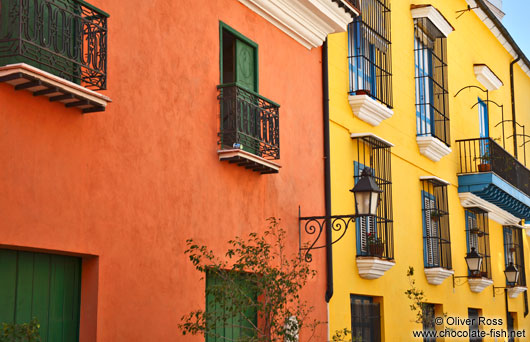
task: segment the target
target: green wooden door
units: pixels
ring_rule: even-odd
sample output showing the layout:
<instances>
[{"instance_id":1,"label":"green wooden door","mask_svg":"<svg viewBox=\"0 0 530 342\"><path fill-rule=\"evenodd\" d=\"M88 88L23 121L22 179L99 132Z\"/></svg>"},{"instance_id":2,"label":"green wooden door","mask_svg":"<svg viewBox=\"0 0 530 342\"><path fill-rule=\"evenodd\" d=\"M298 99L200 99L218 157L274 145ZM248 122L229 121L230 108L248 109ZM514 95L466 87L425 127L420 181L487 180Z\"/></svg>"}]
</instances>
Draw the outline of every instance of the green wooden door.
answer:
<instances>
[{"instance_id":1,"label":"green wooden door","mask_svg":"<svg viewBox=\"0 0 530 342\"><path fill-rule=\"evenodd\" d=\"M210 313L215 312L214 317L218 318L215 323L215 328L211 332L206 334L206 342L216 342L237 340L254 336L255 329L252 327L257 325L257 312L255 307L242 305L246 298L251 298L257 301L257 293L256 289L245 274L234 273L228 273L233 281L232 285L227 285L227 281L214 273L208 273L206 279L207 294L206 301L206 308ZM230 292L233 299L224 299L216 298L216 295L220 296L225 291Z\"/></svg>"},{"instance_id":2,"label":"green wooden door","mask_svg":"<svg viewBox=\"0 0 530 342\"><path fill-rule=\"evenodd\" d=\"M77 342L79 338L81 259L74 257L0 249L0 310L0 322L19 323L27 323L34 317L38 319L40 326L41 342Z\"/></svg>"}]
</instances>

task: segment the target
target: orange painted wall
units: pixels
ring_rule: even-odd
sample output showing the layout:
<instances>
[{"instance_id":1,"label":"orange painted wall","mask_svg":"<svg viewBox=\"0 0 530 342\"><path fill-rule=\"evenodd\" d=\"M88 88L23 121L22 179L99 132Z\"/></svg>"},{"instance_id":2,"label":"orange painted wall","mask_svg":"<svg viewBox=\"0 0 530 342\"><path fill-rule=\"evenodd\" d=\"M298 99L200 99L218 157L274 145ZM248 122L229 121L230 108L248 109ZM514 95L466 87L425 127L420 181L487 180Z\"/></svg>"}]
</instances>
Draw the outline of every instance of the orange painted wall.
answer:
<instances>
[{"instance_id":1,"label":"orange painted wall","mask_svg":"<svg viewBox=\"0 0 530 342\"><path fill-rule=\"evenodd\" d=\"M289 233L289 245L298 252L298 204L305 215L324 215L321 49L307 49L236 0L151 0L92 0L92 4L110 13L109 26L108 90L102 92L113 99L106 112L83 115L78 111L13 88L0 83L0 245L58 251L86 256L83 271L81 342L132 341L202 341L202 338L182 337L176 326L184 313L204 305L204 282L184 255L185 241L189 237L222 251L224 242L236 235L264 228L268 216L280 217ZM216 86L219 82L219 24L220 20L259 44L259 73L261 94L280 104L281 172L275 175L262 175L218 160L216 153L219 109ZM306 292L322 321L326 321L324 253L315 252L313 264L320 272ZM326 330L323 326L319 333L324 341Z\"/></svg>"}]
</instances>

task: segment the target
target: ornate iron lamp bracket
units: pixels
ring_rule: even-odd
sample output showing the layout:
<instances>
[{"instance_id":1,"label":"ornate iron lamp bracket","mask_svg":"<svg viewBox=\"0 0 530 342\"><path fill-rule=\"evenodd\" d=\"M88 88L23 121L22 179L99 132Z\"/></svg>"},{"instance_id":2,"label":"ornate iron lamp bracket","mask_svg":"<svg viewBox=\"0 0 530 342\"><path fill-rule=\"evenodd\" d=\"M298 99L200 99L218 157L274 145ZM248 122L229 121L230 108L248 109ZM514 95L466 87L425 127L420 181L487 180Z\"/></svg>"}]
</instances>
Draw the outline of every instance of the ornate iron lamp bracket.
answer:
<instances>
[{"instance_id":1,"label":"ornate iron lamp bracket","mask_svg":"<svg viewBox=\"0 0 530 342\"><path fill-rule=\"evenodd\" d=\"M359 215L346 215L324 216L320 216L302 217L299 206L299 256L302 261L302 254L304 254L303 259L307 262L311 262L312 260L311 250L319 249L328 247L325 244L321 245L317 245L321 236L325 234L325 230L328 225L331 227L331 231L340 232L340 236L333 241L332 241L331 245L335 244L343 238L347 231L350 224L356 219L360 217ZM317 235L309 244L302 245L302 232L303 233L310 236Z\"/></svg>"}]
</instances>

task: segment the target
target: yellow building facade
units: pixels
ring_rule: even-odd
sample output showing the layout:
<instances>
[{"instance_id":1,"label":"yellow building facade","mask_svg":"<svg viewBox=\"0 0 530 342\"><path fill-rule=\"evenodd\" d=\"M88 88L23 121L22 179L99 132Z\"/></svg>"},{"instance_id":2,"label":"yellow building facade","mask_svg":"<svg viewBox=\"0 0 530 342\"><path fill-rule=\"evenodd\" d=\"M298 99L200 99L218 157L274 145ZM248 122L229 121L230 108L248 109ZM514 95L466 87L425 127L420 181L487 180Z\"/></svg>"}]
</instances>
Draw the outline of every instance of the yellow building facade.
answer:
<instances>
[{"instance_id":1,"label":"yellow building facade","mask_svg":"<svg viewBox=\"0 0 530 342\"><path fill-rule=\"evenodd\" d=\"M340 241L333 245L333 295L329 303L329 334L348 327L361 341L422 341L413 337L413 332L425 330L431 316L444 318L437 330L471 331L477 329L487 333L483 341L508 341L507 337L494 338L492 329L524 331L529 340L530 318L525 290L530 251L524 219L529 219L530 204L529 175L524 144L530 131L530 72L528 60L508 36L498 17L498 8L481 0L432 0L428 2L393 0L360 0L361 17L350 24L349 32L328 35L332 215L344 215L354 213L354 201L350 191L364 167L371 167L383 192L377 219L357 219ZM417 317L405 292L413 287L411 279L415 280L415 288L424 292L425 309L423 322L417 322ZM473 247L481 257L482 264L478 273L469 271L465 260ZM501 320L475 326L456 323L455 318L468 319L476 316ZM504 272L511 262L515 265L519 276L516 284L508 283ZM511 78L513 82L517 152L514 149ZM437 339L448 341L470 341L469 337ZM415 270L412 278L406 277L410 266ZM339 238L343 231L335 231L334 238Z\"/></svg>"}]
</instances>

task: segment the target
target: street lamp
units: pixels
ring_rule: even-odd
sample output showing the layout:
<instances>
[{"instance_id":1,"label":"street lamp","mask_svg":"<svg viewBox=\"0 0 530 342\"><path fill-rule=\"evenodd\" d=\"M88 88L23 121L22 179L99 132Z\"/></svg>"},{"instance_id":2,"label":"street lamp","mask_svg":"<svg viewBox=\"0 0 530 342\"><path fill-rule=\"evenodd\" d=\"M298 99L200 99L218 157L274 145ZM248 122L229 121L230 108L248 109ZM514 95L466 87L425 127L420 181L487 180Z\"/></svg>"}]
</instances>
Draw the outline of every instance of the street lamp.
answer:
<instances>
[{"instance_id":1,"label":"street lamp","mask_svg":"<svg viewBox=\"0 0 530 342\"><path fill-rule=\"evenodd\" d=\"M510 284L515 284L517 281L519 276L519 272L517 268L514 265L511 261L509 265L504 271L507 283Z\"/></svg>"},{"instance_id":2,"label":"street lamp","mask_svg":"<svg viewBox=\"0 0 530 342\"><path fill-rule=\"evenodd\" d=\"M383 191L381 190L372 177L372 170L367 167L362 170L360 179L354 187L350 190L354 195L356 214L358 216L377 216L377 208L379 204L380 196Z\"/></svg>"},{"instance_id":3,"label":"street lamp","mask_svg":"<svg viewBox=\"0 0 530 342\"><path fill-rule=\"evenodd\" d=\"M467 265L468 270L470 274L469 276L457 276L453 275L453 288L454 290L456 284L455 279L462 278L469 278L474 277L478 275L480 275L483 258L482 254L477 253L475 247L471 247L471 251L470 252L466 254L465 260Z\"/></svg>"},{"instance_id":4,"label":"street lamp","mask_svg":"<svg viewBox=\"0 0 530 342\"><path fill-rule=\"evenodd\" d=\"M355 223L357 218L369 216L377 216L377 209L380 202L380 197L383 192L376 183L372 175L372 168L366 167L362 170L360 178L353 188L350 191L354 194L355 210L355 214L345 215L318 216L302 217L299 209L299 250L301 260L303 251L305 261L311 262L312 258L310 251L316 249L324 248L328 249L344 237L347 230L350 224ZM336 240L326 240L326 244L316 244L321 236L331 237L331 231L341 234ZM307 235L315 235L317 238L306 246L302 246L302 231Z\"/></svg>"},{"instance_id":5,"label":"street lamp","mask_svg":"<svg viewBox=\"0 0 530 342\"><path fill-rule=\"evenodd\" d=\"M495 291L498 289L507 289L512 288L516 285L519 275L519 271L515 265L511 261L504 271L506 282L508 286L504 287L497 287L493 286L493 297L495 297Z\"/></svg>"},{"instance_id":6,"label":"street lamp","mask_svg":"<svg viewBox=\"0 0 530 342\"><path fill-rule=\"evenodd\" d=\"M481 255L480 254L476 252L475 247L472 247L470 252L468 253L467 254L465 258L468 269L472 275L474 275L480 272L483 259Z\"/></svg>"}]
</instances>

